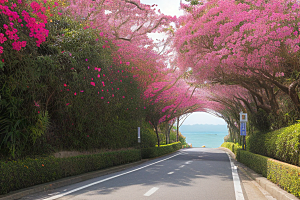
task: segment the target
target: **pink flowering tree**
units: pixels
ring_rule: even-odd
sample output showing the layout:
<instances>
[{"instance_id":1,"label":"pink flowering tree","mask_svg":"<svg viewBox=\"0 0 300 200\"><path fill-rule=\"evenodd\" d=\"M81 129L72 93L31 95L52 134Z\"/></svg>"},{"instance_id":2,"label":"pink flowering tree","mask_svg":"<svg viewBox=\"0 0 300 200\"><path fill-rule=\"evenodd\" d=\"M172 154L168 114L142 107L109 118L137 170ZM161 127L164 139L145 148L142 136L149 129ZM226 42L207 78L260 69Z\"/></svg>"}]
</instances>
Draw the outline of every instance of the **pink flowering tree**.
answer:
<instances>
[{"instance_id":1,"label":"pink flowering tree","mask_svg":"<svg viewBox=\"0 0 300 200\"><path fill-rule=\"evenodd\" d=\"M182 77L178 77L178 73L173 72L166 75L164 80L153 82L147 89L144 94L147 100L149 109L148 110L148 114L146 119L151 123L155 130L157 135L158 145L160 141L158 131L158 127L164 123L166 127L166 143L169 139L169 134L170 130L175 122L177 117L182 115L196 111L201 109L201 105L202 101L198 98L194 96L194 91L192 86L188 85Z\"/></svg>"},{"instance_id":2,"label":"pink flowering tree","mask_svg":"<svg viewBox=\"0 0 300 200\"><path fill-rule=\"evenodd\" d=\"M48 21L47 10L48 7L48 12L57 6L58 4L45 1L45 3L39 3L35 1L32 1L28 4L23 0L7 1L9 0L2 0L0 3L0 11L2 15L3 22L0 28L1 31L0 36L0 53L4 58L3 53L8 52L12 48L13 50L20 51L26 47L29 42L30 45L33 41L38 48L43 42L45 42L48 36L49 32L45 27Z\"/></svg>"},{"instance_id":3,"label":"pink flowering tree","mask_svg":"<svg viewBox=\"0 0 300 200\"><path fill-rule=\"evenodd\" d=\"M233 85L238 85L248 90L255 99L256 103L267 112L273 112L275 115L278 108L278 89L282 93L289 96L290 100L298 111L300 107L298 93L299 77L297 71L299 71L299 35L298 31L299 27L299 4L297 1L287 2L270 1L266 2L249 0L244 2L212 0L196 6L182 5L188 12L180 19L179 24L183 25L176 33L175 45L179 58L178 63L181 69L185 71L190 70L200 85L205 82L214 83L219 83Z\"/></svg>"}]
</instances>

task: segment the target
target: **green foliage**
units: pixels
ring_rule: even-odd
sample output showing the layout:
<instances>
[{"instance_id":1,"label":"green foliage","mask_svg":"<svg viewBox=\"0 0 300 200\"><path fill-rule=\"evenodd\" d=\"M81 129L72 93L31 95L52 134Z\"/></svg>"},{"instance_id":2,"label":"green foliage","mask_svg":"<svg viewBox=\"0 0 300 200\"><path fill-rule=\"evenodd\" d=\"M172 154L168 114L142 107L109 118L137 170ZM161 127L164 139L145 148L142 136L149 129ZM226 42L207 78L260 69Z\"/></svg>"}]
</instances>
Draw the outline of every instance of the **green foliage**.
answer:
<instances>
[{"instance_id":1,"label":"green foliage","mask_svg":"<svg viewBox=\"0 0 300 200\"><path fill-rule=\"evenodd\" d=\"M230 150L235 154L236 158L239 157L239 149L240 149L243 147L237 143L229 142L225 142L220 146L223 147L228 148Z\"/></svg>"},{"instance_id":2,"label":"green foliage","mask_svg":"<svg viewBox=\"0 0 300 200\"><path fill-rule=\"evenodd\" d=\"M155 132L149 123L145 123L144 121L142 128L141 129L141 148L144 148L155 147L156 143L157 143L157 140Z\"/></svg>"},{"instance_id":3,"label":"green foliage","mask_svg":"<svg viewBox=\"0 0 300 200\"><path fill-rule=\"evenodd\" d=\"M246 139L247 150L251 151L250 152L262 155L266 155L265 141L266 135L265 133L255 132L250 136L247 136Z\"/></svg>"},{"instance_id":4,"label":"green foliage","mask_svg":"<svg viewBox=\"0 0 300 200\"><path fill-rule=\"evenodd\" d=\"M56 180L62 178L76 175L106 168L140 160L140 150L128 150L124 151L107 152L98 154L90 155L77 156L66 158L62 158L48 157L36 159L27 159L18 161L0 162L0 194L5 194L12 191L48 182Z\"/></svg>"},{"instance_id":5,"label":"green foliage","mask_svg":"<svg viewBox=\"0 0 300 200\"><path fill-rule=\"evenodd\" d=\"M265 132L269 130L271 125L270 122L268 113L266 113L263 109L259 109L256 113L252 113L248 116L250 116L249 120L251 121L251 126L254 126L255 129L260 131Z\"/></svg>"},{"instance_id":6,"label":"green foliage","mask_svg":"<svg viewBox=\"0 0 300 200\"><path fill-rule=\"evenodd\" d=\"M269 132L265 134L256 133L247 138L247 144L249 151L255 153L277 159L281 161L300 166L300 124L294 124L294 125L283 128L275 131Z\"/></svg>"},{"instance_id":7,"label":"green foliage","mask_svg":"<svg viewBox=\"0 0 300 200\"><path fill-rule=\"evenodd\" d=\"M47 111L43 111L45 112L41 112L38 114L38 118L37 121L35 125L30 127L29 129L31 130L31 137L34 145L36 141L36 140L42 136L47 130L50 125L48 113Z\"/></svg>"},{"instance_id":8,"label":"green foliage","mask_svg":"<svg viewBox=\"0 0 300 200\"><path fill-rule=\"evenodd\" d=\"M163 155L171 153L178 150L182 148L182 144L179 142L175 142L175 143L164 145L160 145L160 147L154 147L146 148L142 149L142 157L143 159L150 158L158 157Z\"/></svg>"},{"instance_id":9,"label":"green foliage","mask_svg":"<svg viewBox=\"0 0 300 200\"><path fill-rule=\"evenodd\" d=\"M101 38L97 32L91 29L85 29L78 23L68 18L59 17L48 24L46 28L50 30L47 42L42 44L40 48L28 46L26 51L11 54L7 51L4 55L5 64L0 73L0 145L2 156L11 157L15 159L34 154L41 154L56 150L91 149L115 149L133 147L137 145L136 129L143 118L143 110L139 108L142 104L137 83L128 71L129 66L113 63L112 51L116 48L108 39ZM151 134L145 133L145 146L154 146ZM94 68L101 68L101 73ZM96 86L90 85L92 80ZM101 84L105 81L105 87ZM108 48L103 48L104 44Z\"/></svg>"},{"instance_id":10,"label":"green foliage","mask_svg":"<svg viewBox=\"0 0 300 200\"><path fill-rule=\"evenodd\" d=\"M252 152L244 151L240 151L240 156L238 160L240 162L244 164L258 173L262 174L265 177L267 177L268 169L267 163L268 159L267 157L256 154L250 153Z\"/></svg>"},{"instance_id":11,"label":"green foliage","mask_svg":"<svg viewBox=\"0 0 300 200\"><path fill-rule=\"evenodd\" d=\"M238 161L244 164L252 169L258 173L262 174L264 176L274 183L278 185L290 193L298 197L300 197L300 167L298 167L269 158L264 156L251 153L251 152L239 150L240 155Z\"/></svg>"},{"instance_id":12,"label":"green foliage","mask_svg":"<svg viewBox=\"0 0 300 200\"><path fill-rule=\"evenodd\" d=\"M268 179L281 187L285 190L298 197L300 197L300 167L292 165L260 155L252 153L248 151L241 150L240 146L230 142L224 142L221 146L229 149L235 154L238 161L244 164L248 167L261 174Z\"/></svg>"}]
</instances>

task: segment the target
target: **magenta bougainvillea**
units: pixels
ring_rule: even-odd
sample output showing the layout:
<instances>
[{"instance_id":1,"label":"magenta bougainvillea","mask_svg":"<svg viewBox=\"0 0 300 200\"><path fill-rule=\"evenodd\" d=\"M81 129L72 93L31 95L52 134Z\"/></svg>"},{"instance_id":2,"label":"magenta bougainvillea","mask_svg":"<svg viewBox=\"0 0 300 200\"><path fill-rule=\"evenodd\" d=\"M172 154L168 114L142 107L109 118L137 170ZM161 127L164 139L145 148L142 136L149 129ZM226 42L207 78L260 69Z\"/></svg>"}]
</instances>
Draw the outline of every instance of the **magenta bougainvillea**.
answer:
<instances>
[{"instance_id":1,"label":"magenta bougainvillea","mask_svg":"<svg viewBox=\"0 0 300 200\"><path fill-rule=\"evenodd\" d=\"M46 11L47 1L40 3L34 1L29 5L24 1L20 0L16 1L0 0L0 12L6 20L8 22L3 25L4 33L0 33L0 43L2 44L5 42L10 42L13 50L19 51L27 45L27 41L21 41L21 38L19 36L19 32L25 29L29 30L29 35L27 36L34 38L37 46L40 47L41 43L45 42L50 30L45 29L45 25L48 21L48 17L46 15ZM48 10L56 7L59 4L55 3L51 8L49 5ZM4 53L2 52L6 50L0 45L0 53Z\"/></svg>"}]
</instances>

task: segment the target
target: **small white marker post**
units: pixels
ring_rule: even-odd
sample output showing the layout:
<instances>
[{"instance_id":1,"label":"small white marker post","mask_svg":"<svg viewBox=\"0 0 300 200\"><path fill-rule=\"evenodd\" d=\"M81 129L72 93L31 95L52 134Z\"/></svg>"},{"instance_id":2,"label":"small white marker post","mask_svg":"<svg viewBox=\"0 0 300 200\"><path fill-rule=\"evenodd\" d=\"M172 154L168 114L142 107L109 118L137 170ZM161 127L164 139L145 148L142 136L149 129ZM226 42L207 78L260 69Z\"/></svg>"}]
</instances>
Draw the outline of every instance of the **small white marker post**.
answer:
<instances>
[{"instance_id":1,"label":"small white marker post","mask_svg":"<svg viewBox=\"0 0 300 200\"><path fill-rule=\"evenodd\" d=\"M138 127L138 143L141 143L140 131L140 127Z\"/></svg>"}]
</instances>

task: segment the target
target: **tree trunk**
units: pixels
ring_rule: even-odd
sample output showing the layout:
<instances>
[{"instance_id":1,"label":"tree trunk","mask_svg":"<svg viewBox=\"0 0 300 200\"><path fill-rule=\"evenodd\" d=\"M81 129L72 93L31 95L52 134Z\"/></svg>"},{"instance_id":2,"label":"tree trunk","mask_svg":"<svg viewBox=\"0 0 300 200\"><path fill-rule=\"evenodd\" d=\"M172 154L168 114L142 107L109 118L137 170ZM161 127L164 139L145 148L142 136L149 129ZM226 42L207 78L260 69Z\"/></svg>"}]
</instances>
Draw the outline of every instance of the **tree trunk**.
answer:
<instances>
[{"instance_id":1,"label":"tree trunk","mask_svg":"<svg viewBox=\"0 0 300 200\"><path fill-rule=\"evenodd\" d=\"M177 117L177 134L176 138L177 136L176 140L178 143L179 139L179 117Z\"/></svg>"},{"instance_id":2,"label":"tree trunk","mask_svg":"<svg viewBox=\"0 0 300 200\"><path fill-rule=\"evenodd\" d=\"M297 93L296 89L299 83L299 79L295 81L291 84L290 85L288 89L289 89L289 95L292 101L296 107L299 112L300 110L300 102L299 97Z\"/></svg>"},{"instance_id":3,"label":"tree trunk","mask_svg":"<svg viewBox=\"0 0 300 200\"><path fill-rule=\"evenodd\" d=\"M158 132L158 128L159 127L155 126L155 130L157 138L157 143L159 148L160 146L160 141Z\"/></svg>"}]
</instances>

